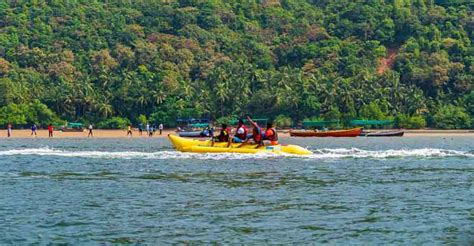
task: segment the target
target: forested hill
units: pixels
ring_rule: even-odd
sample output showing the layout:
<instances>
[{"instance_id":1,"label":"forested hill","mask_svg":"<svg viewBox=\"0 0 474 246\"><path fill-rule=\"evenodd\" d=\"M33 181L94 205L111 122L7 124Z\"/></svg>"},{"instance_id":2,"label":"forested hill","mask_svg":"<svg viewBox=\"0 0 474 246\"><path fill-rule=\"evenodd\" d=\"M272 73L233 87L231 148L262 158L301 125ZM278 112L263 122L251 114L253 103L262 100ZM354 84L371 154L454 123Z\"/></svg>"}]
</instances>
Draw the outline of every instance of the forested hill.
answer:
<instances>
[{"instance_id":1,"label":"forested hill","mask_svg":"<svg viewBox=\"0 0 474 246\"><path fill-rule=\"evenodd\" d=\"M0 1L0 125L11 122L17 125L64 120L109 124L126 121L125 117L135 124L146 119L172 124L176 117L237 117L243 115L266 117L288 123L288 116L295 121L306 119L338 119L343 122L352 119L396 119L400 126L417 127L425 125L444 128L467 128L473 123L474 111L474 7L471 1L417 0L245 0L190 0L90 1L80 0L58 1L31 0L27 1Z\"/></svg>"}]
</instances>

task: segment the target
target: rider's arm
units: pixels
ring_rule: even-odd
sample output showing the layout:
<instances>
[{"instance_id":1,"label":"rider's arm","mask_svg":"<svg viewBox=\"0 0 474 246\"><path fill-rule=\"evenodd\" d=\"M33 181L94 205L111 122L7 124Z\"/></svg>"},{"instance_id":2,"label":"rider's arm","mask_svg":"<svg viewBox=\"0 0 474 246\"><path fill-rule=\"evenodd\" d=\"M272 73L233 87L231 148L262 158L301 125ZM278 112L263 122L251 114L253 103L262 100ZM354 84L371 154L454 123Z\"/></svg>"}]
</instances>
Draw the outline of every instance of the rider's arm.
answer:
<instances>
[{"instance_id":1,"label":"rider's arm","mask_svg":"<svg viewBox=\"0 0 474 246\"><path fill-rule=\"evenodd\" d=\"M257 123L252 120L248 115L247 117L248 121L254 126L257 126Z\"/></svg>"}]
</instances>

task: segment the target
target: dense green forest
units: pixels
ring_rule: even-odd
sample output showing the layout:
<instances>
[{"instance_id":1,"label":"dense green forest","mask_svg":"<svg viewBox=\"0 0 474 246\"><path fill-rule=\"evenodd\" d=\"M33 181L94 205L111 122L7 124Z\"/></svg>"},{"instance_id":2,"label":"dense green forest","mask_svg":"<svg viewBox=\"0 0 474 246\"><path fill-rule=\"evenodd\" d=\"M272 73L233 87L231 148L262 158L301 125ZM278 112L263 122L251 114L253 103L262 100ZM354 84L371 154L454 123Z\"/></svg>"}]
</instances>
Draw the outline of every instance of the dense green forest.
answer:
<instances>
[{"instance_id":1,"label":"dense green forest","mask_svg":"<svg viewBox=\"0 0 474 246\"><path fill-rule=\"evenodd\" d=\"M56 1L33 0L29 1L0 1L0 126L10 122L16 125L45 124L63 120L89 122L104 125L130 121L134 124L148 120L172 126L177 117L233 118L245 115L270 118L287 125L307 119L319 119L347 121L353 119L394 119L399 127L470 128L474 123L474 5L471 1L421 0L206 0L178 0L104 1L82 0Z\"/></svg>"}]
</instances>

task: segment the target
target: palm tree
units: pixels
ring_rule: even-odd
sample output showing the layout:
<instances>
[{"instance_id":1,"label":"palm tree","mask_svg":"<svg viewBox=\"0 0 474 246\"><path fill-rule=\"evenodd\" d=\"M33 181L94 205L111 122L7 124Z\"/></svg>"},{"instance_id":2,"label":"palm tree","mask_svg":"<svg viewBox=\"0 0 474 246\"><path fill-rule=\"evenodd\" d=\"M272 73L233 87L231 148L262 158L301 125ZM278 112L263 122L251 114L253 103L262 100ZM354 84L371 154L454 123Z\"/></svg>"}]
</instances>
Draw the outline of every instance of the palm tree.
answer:
<instances>
[{"instance_id":1,"label":"palm tree","mask_svg":"<svg viewBox=\"0 0 474 246\"><path fill-rule=\"evenodd\" d=\"M224 116L224 105L229 98L229 94L228 87L227 83L223 81L219 81L216 85L215 89L215 93L219 102L220 106L219 109L220 107L221 116Z\"/></svg>"},{"instance_id":2,"label":"palm tree","mask_svg":"<svg viewBox=\"0 0 474 246\"><path fill-rule=\"evenodd\" d=\"M181 87L181 95L185 98L193 98L194 94L194 89L191 84L188 81L184 81Z\"/></svg>"},{"instance_id":3,"label":"palm tree","mask_svg":"<svg viewBox=\"0 0 474 246\"><path fill-rule=\"evenodd\" d=\"M108 99L103 99L103 101L99 102L96 107L97 110L101 117L106 118L112 115L113 113L113 108L111 104L110 106Z\"/></svg>"},{"instance_id":4,"label":"palm tree","mask_svg":"<svg viewBox=\"0 0 474 246\"><path fill-rule=\"evenodd\" d=\"M165 92L164 92L160 89L152 92L152 94L153 102L158 105L162 104L165 100L167 96Z\"/></svg>"},{"instance_id":5,"label":"palm tree","mask_svg":"<svg viewBox=\"0 0 474 246\"><path fill-rule=\"evenodd\" d=\"M140 93L138 97L137 96L136 101L140 107L145 107L148 103L149 98L146 94L142 93Z\"/></svg>"}]
</instances>

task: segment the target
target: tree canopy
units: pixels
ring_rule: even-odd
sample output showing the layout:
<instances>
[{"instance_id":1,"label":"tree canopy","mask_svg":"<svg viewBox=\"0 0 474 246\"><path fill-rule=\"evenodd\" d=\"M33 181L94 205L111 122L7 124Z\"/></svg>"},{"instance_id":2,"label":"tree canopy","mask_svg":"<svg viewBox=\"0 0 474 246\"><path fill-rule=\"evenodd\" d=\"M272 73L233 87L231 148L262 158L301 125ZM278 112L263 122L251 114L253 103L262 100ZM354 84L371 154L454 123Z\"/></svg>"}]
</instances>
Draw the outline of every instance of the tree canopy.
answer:
<instances>
[{"instance_id":1,"label":"tree canopy","mask_svg":"<svg viewBox=\"0 0 474 246\"><path fill-rule=\"evenodd\" d=\"M135 124L147 119L173 124L176 117L232 118L247 115L297 122L307 118L337 118L342 121L375 117L416 117L418 122L425 120L428 125L446 128L471 127L473 121L474 51L474 6L468 1L398 0L359 1L345 0L332 1L324 0L239 0L83 1L4 1L0 2L0 113L17 114L32 105L44 105L52 117L72 121L112 122L110 118L128 120ZM7 120L17 124L26 124L28 116L24 113ZM463 123L439 123L441 116L455 117Z\"/></svg>"}]
</instances>

